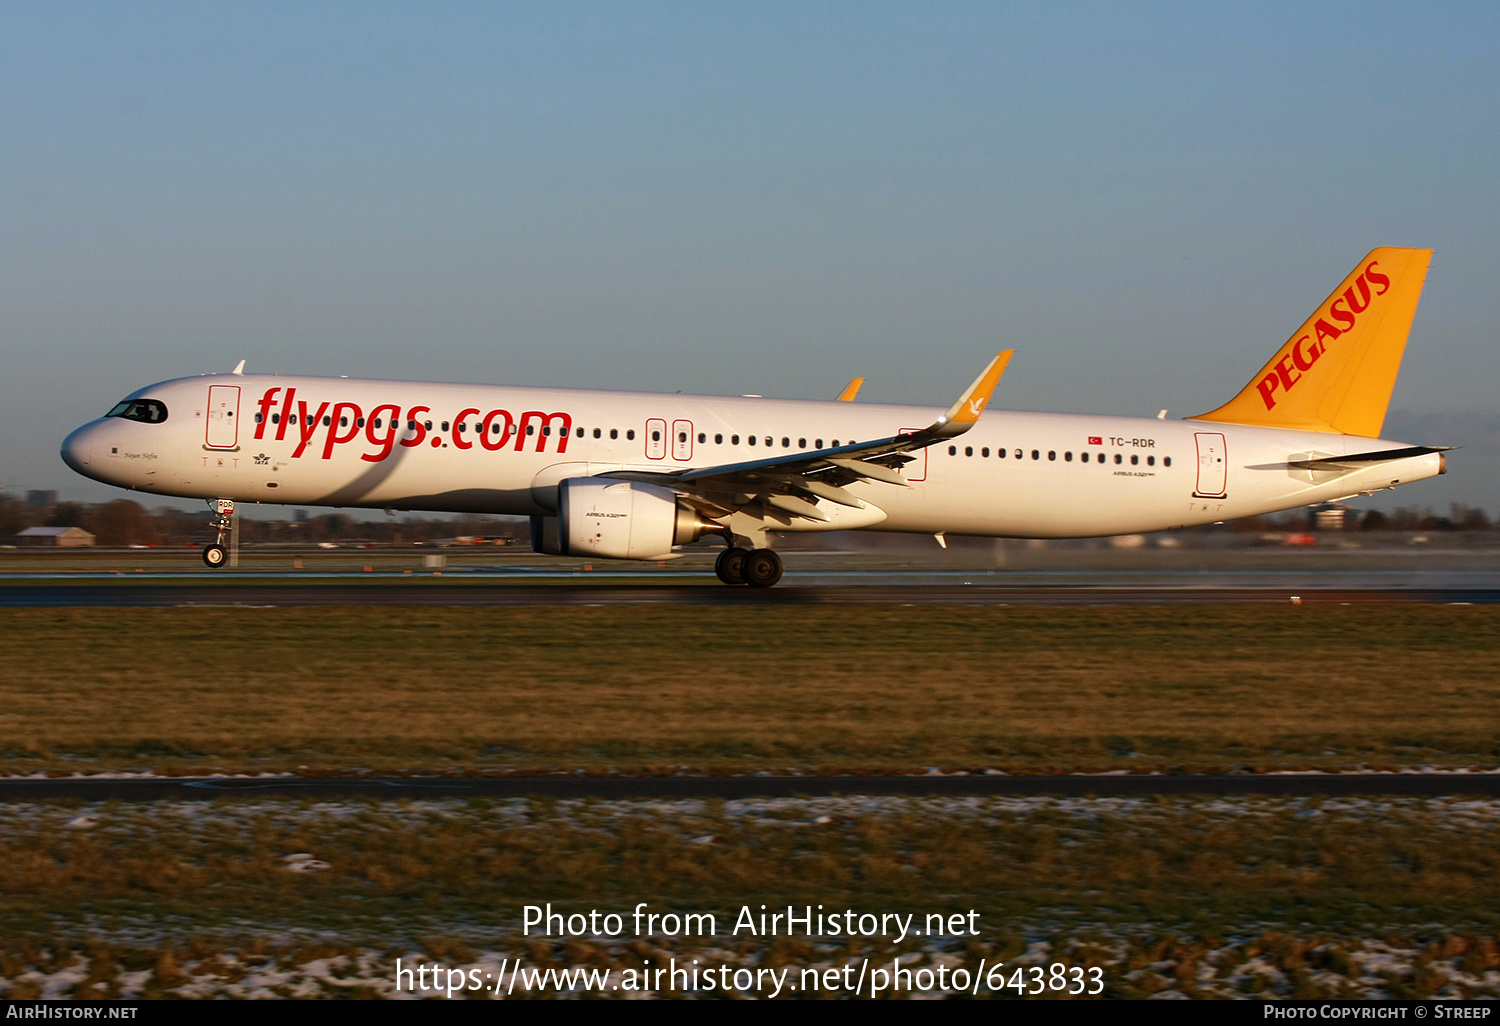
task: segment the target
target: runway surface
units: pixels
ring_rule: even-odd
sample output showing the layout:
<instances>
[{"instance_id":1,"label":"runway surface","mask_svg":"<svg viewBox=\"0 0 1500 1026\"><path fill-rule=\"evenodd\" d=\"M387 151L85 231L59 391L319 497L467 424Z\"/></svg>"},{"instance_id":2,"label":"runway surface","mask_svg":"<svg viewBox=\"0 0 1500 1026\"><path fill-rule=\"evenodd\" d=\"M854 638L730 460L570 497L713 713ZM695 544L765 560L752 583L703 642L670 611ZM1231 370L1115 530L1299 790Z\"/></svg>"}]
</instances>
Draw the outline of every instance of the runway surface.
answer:
<instances>
[{"instance_id":1,"label":"runway surface","mask_svg":"<svg viewBox=\"0 0 1500 1026\"><path fill-rule=\"evenodd\" d=\"M1115 586L1006 584L987 577L963 584L858 584L803 586L787 584L771 589L732 588L717 584L516 583L508 581L445 581L422 578L406 581L309 580L292 583L269 580L234 580L206 583L125 578L72 581L6 581L0 584L0 607L249 607L365 605L398 606L623 606L694 605L698 606L781 605L958 605L969 606L1286 604L1295 600L1308 604L1414 603L1419 604L1492 604L1500 602L1500 587L1452 587L1307 588L1296 586Z\"/></svg>"},{"instance_id":2,"label":"runway surface","mask_svg":"<svg viewBox=\"0 0 1500 1026\"><path fill-rule=\"evenodd\" d=\"M16 802L63 799L98 801L210 800L254 797L415 799L420 798L690 798L819 797L839 795L971 796L1092 796L1207 795L1334 796L1367 795L1436 797L1445 796L1500 796L1500 773L1403 773L1387 774L1141 775L1008 776L1004 775L843 776L661 777L557 776L553 777L221 778L105 778L0 779L0 801Z\"/></svg>"}]
</instances>

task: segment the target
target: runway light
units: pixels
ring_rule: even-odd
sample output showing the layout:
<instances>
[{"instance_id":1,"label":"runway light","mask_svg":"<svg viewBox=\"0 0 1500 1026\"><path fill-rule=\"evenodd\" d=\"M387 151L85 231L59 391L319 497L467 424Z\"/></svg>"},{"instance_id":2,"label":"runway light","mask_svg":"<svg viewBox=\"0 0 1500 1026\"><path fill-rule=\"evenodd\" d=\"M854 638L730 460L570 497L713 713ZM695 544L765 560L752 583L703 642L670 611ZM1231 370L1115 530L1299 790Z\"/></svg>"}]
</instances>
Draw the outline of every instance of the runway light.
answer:
<instances>
[{"instance_id":1,"label":"runway light","mask_svg":"<svg viewBox=\"0 0 1500 1026\"><path fill-rule=\"evenodd\" d=\"M1301 605L1302 601L1301 597L1297 595L1294 595L1289 598L1292 605Z\"/></svg>"}]
</instances>

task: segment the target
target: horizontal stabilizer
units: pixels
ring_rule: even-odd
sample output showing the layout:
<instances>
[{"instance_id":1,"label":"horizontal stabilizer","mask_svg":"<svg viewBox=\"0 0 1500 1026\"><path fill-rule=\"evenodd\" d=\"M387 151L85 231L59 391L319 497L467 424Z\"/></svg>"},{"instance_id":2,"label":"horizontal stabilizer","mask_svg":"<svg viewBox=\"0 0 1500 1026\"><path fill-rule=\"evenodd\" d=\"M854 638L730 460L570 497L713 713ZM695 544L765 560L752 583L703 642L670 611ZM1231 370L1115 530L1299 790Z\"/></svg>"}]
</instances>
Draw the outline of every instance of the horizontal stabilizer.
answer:
<instances>
[{"instance_id":1,"label":"horizontal stabilizer","mask_svg":"<svg viewBox=\"0 0 1500 1026\"><path fill-rule=\"evenodd\" d=\"M1363 467L1375 463L1387 462L1453 450L1453 446L1413 446L1374 452L1325 457L1314 459L1289 461L1288 466L1305 469L1317 469L1336 468L1347 465L1351 468Z\"/></svg>"}]
</instances>

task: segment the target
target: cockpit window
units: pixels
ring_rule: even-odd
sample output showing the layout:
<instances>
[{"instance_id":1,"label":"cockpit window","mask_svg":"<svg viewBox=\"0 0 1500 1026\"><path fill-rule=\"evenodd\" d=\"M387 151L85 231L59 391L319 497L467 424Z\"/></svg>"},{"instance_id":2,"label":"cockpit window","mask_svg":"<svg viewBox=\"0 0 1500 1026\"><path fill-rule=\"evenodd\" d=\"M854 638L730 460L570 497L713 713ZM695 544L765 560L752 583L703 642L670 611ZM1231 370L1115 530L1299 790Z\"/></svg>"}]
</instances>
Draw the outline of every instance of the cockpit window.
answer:
<instances>
[{"instance_id":1,"label":"cockpit window","mask_svg":"<svg viewBox=\"0 0 1500 1026\"><path fill-rule=\"evenodd\" d=\"M161 401L151 399L122 400L106 416L153 424L164 422L167 418L167 408Z\"/></svg>"}]
</instances>

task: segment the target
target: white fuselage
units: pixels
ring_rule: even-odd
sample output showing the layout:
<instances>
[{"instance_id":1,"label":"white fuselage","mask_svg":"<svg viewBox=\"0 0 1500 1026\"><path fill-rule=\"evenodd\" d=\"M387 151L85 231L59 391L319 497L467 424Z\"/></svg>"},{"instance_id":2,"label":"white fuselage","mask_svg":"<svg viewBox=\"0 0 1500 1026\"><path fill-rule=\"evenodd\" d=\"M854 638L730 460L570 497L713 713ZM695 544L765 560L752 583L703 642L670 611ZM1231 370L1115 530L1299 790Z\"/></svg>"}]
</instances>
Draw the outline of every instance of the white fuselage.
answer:
<instances>
[{"instance_id":1,"label":"white fuselage","mask_svg":"<svg viewBox=\"0 0 1500 1026\"><path fill-rule=\"evenodd\" d=\"M68 437L62 455L72 468L99 481L154 494L287 504L528 515L554 514L558 481L616 470L664 472L732 464L892 435L930 425L942 410L911 406L262 375L215 375L166 381L132 394L164 405L166 418L155 424L111 417L89 422ZM1298 469L1293 461L1401 448L1401 443L1351 436L1191 421L993 411L962 436L917 452L905 471L910 488L866 480L849 486L872 510L837 507L830 523L799 519L775 530L828 530L848 527L1013 537L1080 537L1151 531L1247 516L1342 498L1440 474L1441 455L1432 453L1350 469Z\"/></svg>"}]
</instances>

